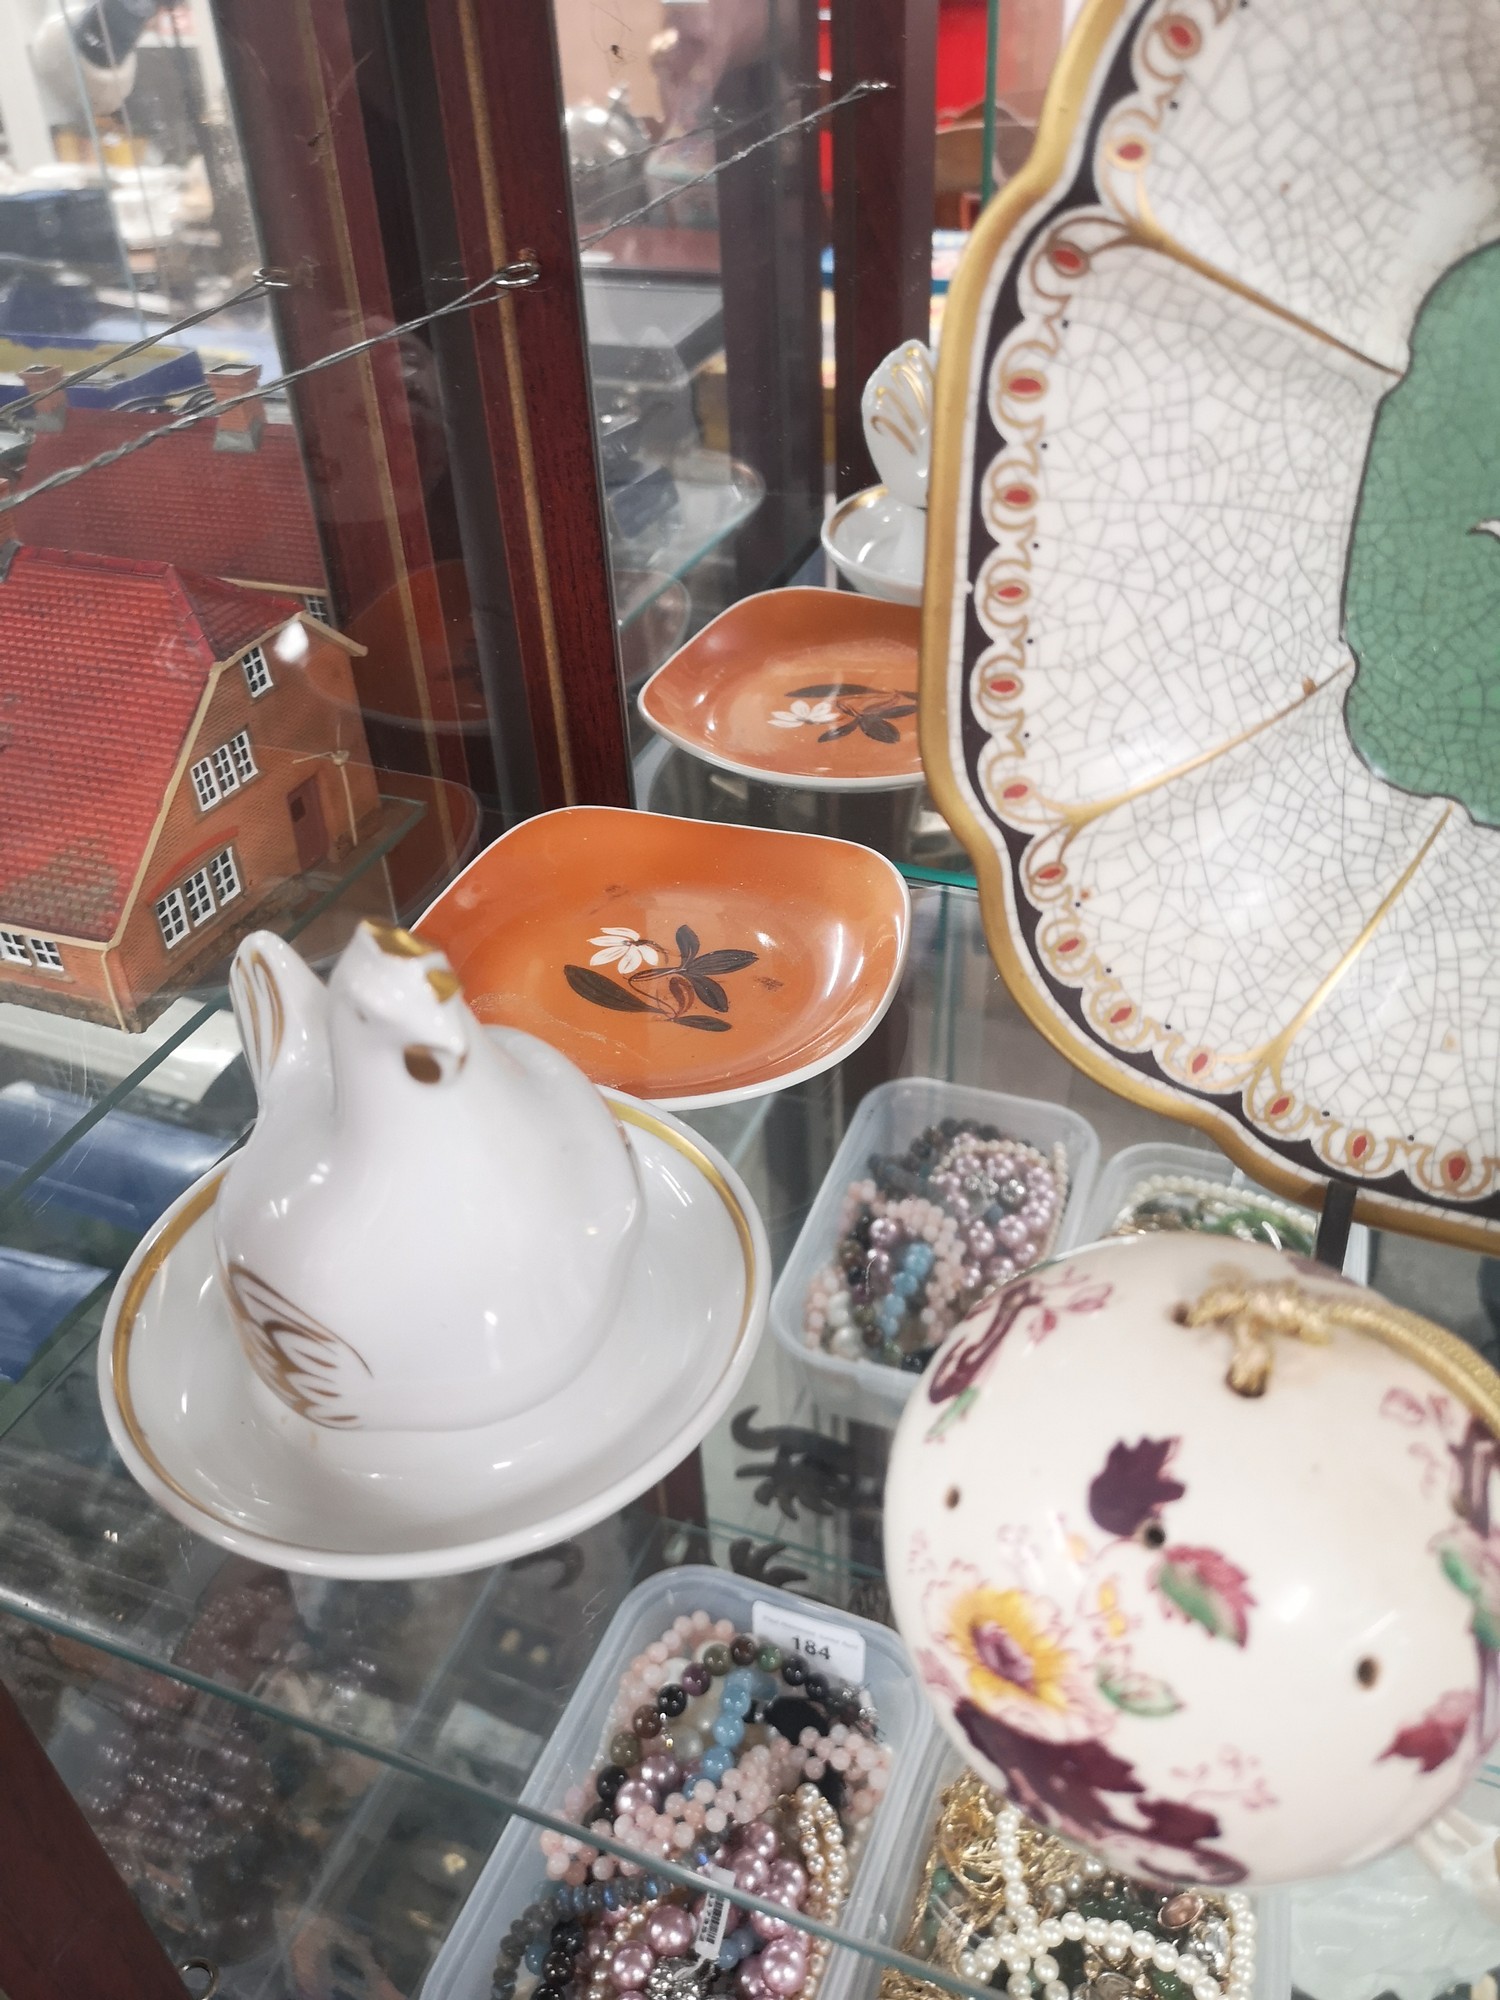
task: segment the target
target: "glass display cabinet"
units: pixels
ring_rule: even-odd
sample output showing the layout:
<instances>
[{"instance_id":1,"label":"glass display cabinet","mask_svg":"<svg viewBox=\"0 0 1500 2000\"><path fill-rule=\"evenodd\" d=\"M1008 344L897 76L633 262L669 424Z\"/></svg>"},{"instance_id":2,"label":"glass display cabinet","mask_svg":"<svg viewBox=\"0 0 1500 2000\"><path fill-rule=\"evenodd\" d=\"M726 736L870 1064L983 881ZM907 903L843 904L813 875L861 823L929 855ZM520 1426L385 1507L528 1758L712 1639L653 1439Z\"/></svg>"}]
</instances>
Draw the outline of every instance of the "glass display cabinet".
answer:
<instances>
[{"instance_id":1,"label":"glass display cabinet","mask_svg":"<svg viewBox=\"0 0 1500 2000\"><path fill-rule=\"evenodd\" d=\"M1052 1176L1047 1249L1182 1219L1313 1250L1318 1218L1250 1183L1208 1140L1089 1081L1028 1023L993 965L969 862L912 766L901 781L845 785L686 746L641 691L736 608L793 588L854 608L906 609L839 588L822 538L832 508L875 485L860 403L866 380L891 349L940 337L951 230L1022 161L1066 23L1050 0L974 8L911 0L445 0L0 0L0 1769L0 1990L12 2000L219 1994L231 2000L470 2000L820 1991L831 2000L1034 1992L1046 1999L1494 2000L1500 1919L1464 1887L1465 1857L1399 1852L1347 1876L1264 1893L1180 1895L1170 1955L1103 1957L1080 1927L1027 1974L977 1958L949 1834L994 1843L994 1813L939 1737L892 1629L882 1499L892 1429L932 1344L907 1331L839 1344L827 1278L849 1186L949 1123L1016 1144ZM466 1574L338 1578L260 1563L184 1528L134 1481L109 1440L97 1384L99 1335L118 1275L165 1209L246 1140L257 1098L225 987L239 940L269 927L325 974L362 921L411 926L494 838L547 810L585 804L701 821L843 837L895 861L910 900L907 954L888 1009L822 1069L680 1114L744 1181L770 1241L770 1323L730 1409L651 1490L587 1529ZM741 1853L717 1911L696 1905L719 1795L668 1806L676 1769L643 1779L653 1736L734 1734L733 1672L758 1725L779 1704L793 1807L777 1824L816 1866L777 1902ZM1500 1286L1486 1257L1355 1226L1344 1268L1500 1357ZM915 692L787 684L786 739L830 727L873 756L915 754ZM1078 1874L1092 1922L1167 1922L1127 1879ZM712 1948L670 1976L643 1941L676 1926ZM1480 1846L1500 1819L1498 1763L1462 1802ZM642 938L618 927L609 971L627 985ZM700 962L696 1011L711 1024L724 990ZM609 1973L583 1962L610 1923Z\"/></svg>"}]
</instances>

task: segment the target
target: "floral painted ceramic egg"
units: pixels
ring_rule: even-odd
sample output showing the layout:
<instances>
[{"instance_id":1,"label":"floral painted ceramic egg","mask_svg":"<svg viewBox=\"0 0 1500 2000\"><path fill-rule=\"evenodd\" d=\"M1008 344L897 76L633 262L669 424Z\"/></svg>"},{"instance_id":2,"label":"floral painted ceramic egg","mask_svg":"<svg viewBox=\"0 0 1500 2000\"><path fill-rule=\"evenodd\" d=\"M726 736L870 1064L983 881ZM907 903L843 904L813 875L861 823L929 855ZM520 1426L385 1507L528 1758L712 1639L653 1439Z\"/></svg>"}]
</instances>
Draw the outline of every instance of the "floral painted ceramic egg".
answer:
<instances>
[{"instance_id":1,"label":"floral painted ceramic egg","mask_svg":"<svg viewBox=\"0 0 1500 2000\"><path fill-rule=\"evenodd\" d=\"M1407 1839L1460 1793L1500 1722L1496 1670L1500 1615L1500 1378L1452 1336L1309 1261L1264 1247L1183 1233L1099 1244L1026 1274L981 1304L945 1341L908 1404L893 1445L886 1499L886 1565L897 1622L944 1728L971 1764L1036 1822L1088 1845L1115 1867L1162 1882L1262 1883L1341 1870Z\"/></svg>"}]
</instances>

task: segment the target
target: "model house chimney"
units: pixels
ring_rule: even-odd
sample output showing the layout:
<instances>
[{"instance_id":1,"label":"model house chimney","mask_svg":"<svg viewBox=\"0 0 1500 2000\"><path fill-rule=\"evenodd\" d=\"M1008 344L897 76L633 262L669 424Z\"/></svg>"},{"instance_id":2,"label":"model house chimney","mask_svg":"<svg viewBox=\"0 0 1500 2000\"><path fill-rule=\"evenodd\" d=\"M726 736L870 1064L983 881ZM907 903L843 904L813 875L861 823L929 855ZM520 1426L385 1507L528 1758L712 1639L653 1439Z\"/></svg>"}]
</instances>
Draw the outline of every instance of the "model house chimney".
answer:
<instances>
[{"instance_id":1,"label":"model house chimney","mask_svg":"<svg viewBox=\"0 0 1500 2000\"><path fill-rule=\"evenodd\" d=\"M233 408L221 409L216 419L215 451L253 452L258 450L265 421L264 404L256 397ZM207 371L207 380L218 403L225 404L257 387L261 375L257 364L220 364Z\"/></svg>"},{"instance_id":2,"label":"model house chimney","mask_svg":"<svg viewBox=\"0 0 1500 2000\"><path fill-rule=\"evenodd\" d=\"M36 398L29 414L31 424L36 431L60 431L64 425L66 413L66 396L58 387L64 380L64 370L55 364L32 363L20 371L26 398Z\"/></svg>"}]
</instances>

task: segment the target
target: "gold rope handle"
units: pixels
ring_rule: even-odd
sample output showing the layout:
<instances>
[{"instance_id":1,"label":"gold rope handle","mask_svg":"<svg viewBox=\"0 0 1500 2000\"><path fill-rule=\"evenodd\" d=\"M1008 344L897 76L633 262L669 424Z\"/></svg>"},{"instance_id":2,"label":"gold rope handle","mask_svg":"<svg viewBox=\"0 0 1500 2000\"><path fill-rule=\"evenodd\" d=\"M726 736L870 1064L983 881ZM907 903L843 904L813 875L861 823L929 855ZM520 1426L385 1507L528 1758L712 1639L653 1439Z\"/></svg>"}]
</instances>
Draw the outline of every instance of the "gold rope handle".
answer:
<instances>
[{"instance_id":1,"label":"gold rope handle","mask_svg":"<svg viewBox=\"0 0 1500 2000\"><path fill-rule=\"evenodd\" d=\"M1234 1346L1226 1379L1234 1393L1253 1398L1264 1394L1271 1380L1276 1336L1324 1346L1338 1329L1368 1335L1414 1362L1462 1401L1494 1433L1500 1437L1500 1376L1477 1352L1444 1328L1416 1314L1365 1293L1343 1298L1334 1293L1311 1294L1292 1282L1258 1285L1226 1282L1213 1286L1181 1311L1182 1323L1191 1326L1222 1326L1232 1334Z\"/></svg>"}]
</instances>

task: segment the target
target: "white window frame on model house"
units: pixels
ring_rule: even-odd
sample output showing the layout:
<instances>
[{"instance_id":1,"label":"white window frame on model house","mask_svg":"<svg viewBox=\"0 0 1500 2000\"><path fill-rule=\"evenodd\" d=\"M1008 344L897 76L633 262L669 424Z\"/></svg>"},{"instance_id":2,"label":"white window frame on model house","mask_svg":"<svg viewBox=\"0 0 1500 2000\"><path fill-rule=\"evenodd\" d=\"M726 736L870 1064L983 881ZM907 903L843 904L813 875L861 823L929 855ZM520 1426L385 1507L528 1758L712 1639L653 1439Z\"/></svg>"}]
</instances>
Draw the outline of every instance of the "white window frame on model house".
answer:
<instances>
[{"instance_id":1,"label":"white window frame on model house","mask_svg":"<svg viewBox=\"0 0 1500 2000\"><path fill-rule=\"evenodd\" d=\"M209 811L223 799L259 775L249 731L241 730L225 742L215 747L191 766L190 775L200 810Z\"/></svg>"},{"instance_id":2,"label":"white window frame on model house","mask_svg":"<svg viewBox=\"0 0 1500 2000\"><path fill-rule=\"evenodd\" d=\"M222 907L242 894L243 882L232 845L212 854L208 859L155 901L154 910L162 940L167 950L172 950L193 930L203 928Z\"/></svg>"},{"instance_id":3,"label":"white window frame on model house","mask_svg":"<svg viewBox=\"0 0 1500 2000\"><path fill-rule=\"evenodd\" d=\"M173 888L155 901L154 910L164 945L170 951L186 937L189 929L185 905L180 890Z\"/></svg>"},{"instance_id":4,"label":"white window frame on model house","mask_svg":"<svg viewBox=\"0 0 1500 2000\"><path fill-rule=\"evenodd\" d=\"M262 646L256 645L249 648L242 656L240 662L248 691L253 699L258 699L271 689L274 685L266 652Z\"/></svg>"},{"instance_id":5,"label":"white window frame on model house","mask_svg":"<svg viewBox=\"0 0 1500 2000\"><path fill-rule=\"evenodd\" d=\"M304 596L302 602L307 614L325 625L329 623L331 607L327 596L322 594L310 594Z\"/></svg>"},{"instance_id":6,"label":"white window frame on model house","mask_svg":"<svg viewBox=\"0 0 1500 2000\"><path fill-rule=\"evenodd\" d=\"M0 963L15 964L55 975L64 973L65 969L59 946L50 938L8 929L0 929Z\"/></svg>"},{"instance_id":7,"label":"white window frame on model house","mask_svg":"<svg viewBox=\"0 0 1500 2000\"><path fill-rule=\"evenodd\" d=\"M210 857L207 867L213 891L221 908L241 893L243 885L232 847L227 847Z\"/></svg>"},{"instance_id":8,"label":"white window frame on model house","mask_svg":"<svg viewBox=\"0 0 1500 2000\"><path fill-rule=\"evenodd\" d=\"M189 920L194 928L199 928L210 920L217 908L206 864L190 873L180 885Z\"/></svg>"}]
</instances>

